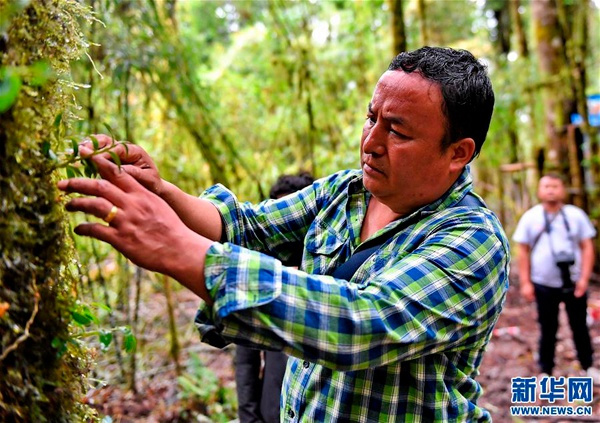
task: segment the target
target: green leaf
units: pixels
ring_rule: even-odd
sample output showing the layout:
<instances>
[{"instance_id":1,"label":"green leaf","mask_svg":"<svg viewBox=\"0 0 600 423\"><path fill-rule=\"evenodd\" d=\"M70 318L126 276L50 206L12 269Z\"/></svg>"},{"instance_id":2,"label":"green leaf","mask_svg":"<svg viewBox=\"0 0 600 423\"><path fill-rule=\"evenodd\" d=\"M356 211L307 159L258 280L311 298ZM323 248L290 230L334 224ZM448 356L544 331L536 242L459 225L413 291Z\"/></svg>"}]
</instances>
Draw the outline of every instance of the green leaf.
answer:
<instances>
[{"instance_id":1,"label":"green leaf","mask_svg":"<svg viewBox=\"0 0 600 423\"><path fill-rule=\"evenodd\" d=\"M131 352L135 351L135 350L137 343L136 337L133 334L130 326L122 326L122 327L115 328L120 331L123 335L124 339L124 347L126 351L127 352Z\"/></svg>"},{"instance_id":2,"label":"green leaf","mask_svg":"<svg viewBox=\"0 0 600 423\"><path fill-rule=\"evenodd\" d=\"M54 348L58 348L57 349L65 345L65 341L59 338L55 337L54 337L51 342L51 346Z\"/></svg>"},{"instance_id":3,"label":"green leaf","mask_svg":"<svg viewBox=\"0 0 600 423\"><path fill-rule=\"evenodd\" d=\"M75 322L79 324L84 326L88 325L93 322L97 324L99 323L98 319L89 307L85 304L79 304L75 309L71 310L71 314Z\"/></svg>"},{"instance_id":4,"label":"green leaf","mask_svg":"<svg viewBox=\"0 0 600 423\"><path fill-rule=\"evenodd\" d=\"M54 338L53 338L51 342L51 346L57 350L57 357L60 357L66 352L67 348L67 342L61 339L56 337Z\"/></svg>"},{"instance_id":5,"label":"green leaf","mask_svg":"<svg viewBox=\"0 0 600 423\"><path fill-rule=\"evenodd\" d=\"M67 165L66 168L67 178L81 177L83 175L79 167L76 167L71 165Z\"/></svg>"},{"instance_id":6,"label":"green leaf","mask_svg":"<svg viewBox=\"0 0 600 423\"><path fill-rule=\"evenodd\" d=\"M97 151L99 148L99 142L97 138L95 136L91 135L88 137L91 139L93 146L94 151Z\"/></svg>"},{"instance_id":7,"label":"green leaf","mask_svg":"<svg viewBox=\"0 0 600 423\"><path fill-rule=\"evenodd\" d=\"M62 120L62 113L59 113L56 117L53 124L54 129L54 133L57 140L61 140L62 130L62 124L61 126Z\"/></svg>"},{"instance_id":8,"label":"green leaf","mask_svg":"<svg viewBox=\"0 0 600 423\"><path fill-rule=\"evenodd\" d=\"M119 143L123 145L125 149L126 153L127 156L129 152L128 151L128 142L126 141L120 141Z\"/></svg>"},{"instance_id":9,"label":"green leaf","mask_svg":"<svg viewBox=\"0 0 600 423\"><path fill-rule=\"evenodd\" d=\"M95 164L92 160L88 159L84 159L82 163L83 163L84 167L84 172L85 176L90 178L96 176L98 173L97 168Z\"/></svg>"},{"instance_id":10,"label":"green leaf","mask_svg":"<svg viewBox=\"0 0 600 423\"><path fill-rule=\"evenodd\" d=\"M56 117L53 124L54 128L58 128L62 120L62 113L59 113Z\"/></svg>"},{"instance_id":11,"label":"green leaf","mask_svg":"<svg viewBox=\"0 0 600 423\"><path fill-rule=\"evenodd\" d=\"M137 343L136 337L132 334L131 333L129 334L124 336L124 347L126 351L126 352L130 353L134 351L135 351Z\"/></svg>"},{"instance_id":12,"label":"green leaf","mask_svg":"<svg viewBox=\"0 0 600 423\"><path fill-rule=\"evenodd\" d=\"M50 142L46 141L45 140L42 144L41 149L43 155L47 157L49 157L49 153L51 145Z\"/></svg>"},{"instance_id":13,"label":"green leaf","mask_svg":"<svg viewBox=\"0 0 600 423\"><path fill-rule=\"evenodd\" d=\"M78 143L75 139L71 139L71 142L73 150L73 156L74 158L78 156L79 153L78 148Z\"/></svg>"},{"instance_id":14,"label":"green leaf","mask_svg":"<svg viewBox=\"0 0 600 423\"><path fill-rule=\"evenodd\" d=\"M6 111L13 105L16 100L20 90L22 84L20 78L15 74L4 68L0 74L0 114Z\"/></svg>"},{"instance_id":15,"label":"green leaf","mask_svg":"<svg viewBox=\"0 0 600 423\"><path fill-rule=\"evenodd\" d=\"M52 75L52 71L48 63L44 61L39 62L35 63L30 67L32 78L30 82L32 86L40 86L47 82Z\"/></svg>"},{"instance_id":16,"label":"green leaf","mask_svg":"<svg viewBox=\"0 0 600 423\"><path fill-rule=\"evenodd\" d=\"M113 336L112 332L108 331L102 330L99 335L99 340L101 344L103 350L106 350L109 346L112 341L113 337Z\"/></svg>"},{"instance_id":17,"label":"green leaf","mask_svg":"<svg viewBox=\"0 0 600 423\"><path fill-rule=\"evenodd\" d=\"M74 321L78 324L82 326L86 326L93 322L93 320L88 314L79 312L80 311L71 311L71 315Z\"/></svg>"},{"instance_id":18,"label":"green leaf","mask_svg":"<svg viewBox=\"0 0 600 423\"><path fill-rule=\"evenodd\" d=\"M113 143L116 142L116 138L113 130L109 124L104 122L103 124L106 128L110 136L113 140Z\"/></svg>"},{"instance_id":19,"label":"green leaf","mask_svg":"<svg viewBox=\"0 0 600 423\"><path fill-rule=\"evenodd\" d=\"M121 161L119 156L113 151L110 151L108 152L111 157L112 158L114 163L116 163L119 168L121 167Z\"/></svg>"}]
</instances>

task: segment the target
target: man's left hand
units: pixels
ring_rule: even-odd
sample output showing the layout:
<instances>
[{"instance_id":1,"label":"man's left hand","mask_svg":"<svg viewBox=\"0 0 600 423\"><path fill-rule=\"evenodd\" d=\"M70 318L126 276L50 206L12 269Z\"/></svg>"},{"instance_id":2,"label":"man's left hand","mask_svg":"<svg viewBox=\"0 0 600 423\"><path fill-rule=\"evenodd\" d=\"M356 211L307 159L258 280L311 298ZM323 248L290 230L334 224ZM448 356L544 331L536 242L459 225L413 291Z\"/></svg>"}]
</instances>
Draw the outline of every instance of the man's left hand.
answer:
<instances>
[{"instance_id":1,"label":"man's left hand","mask_svg":"<svg viewBox=\"0 0 600 423\"><path fill-rule=\"evenodd\" d=\"M582 297L586 292L588 288L589 282L587 279L580 279L576 284L574 294L575 297L578 298Z\"/></svg>"}]
</instances>

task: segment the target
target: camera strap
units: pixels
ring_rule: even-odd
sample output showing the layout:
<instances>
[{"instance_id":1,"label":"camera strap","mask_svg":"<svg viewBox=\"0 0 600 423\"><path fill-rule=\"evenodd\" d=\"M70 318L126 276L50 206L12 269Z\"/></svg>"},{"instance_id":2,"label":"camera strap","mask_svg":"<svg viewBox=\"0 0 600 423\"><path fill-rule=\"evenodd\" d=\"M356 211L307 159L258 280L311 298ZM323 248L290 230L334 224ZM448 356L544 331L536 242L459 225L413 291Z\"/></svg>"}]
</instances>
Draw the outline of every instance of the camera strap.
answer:
<instances>
[{"instance_id":1,"label":"camera strap","mask_svg":"<svg viewBox=\"0 0 600 423\"><path fill-rule=\"evenodd\" d=\"M568 239L573 243L573 241L570 230L570 226L567 220L566 216L562 207L561 207L558 213L554 214L550 219L548 213L544 210L545 227L543 231L537 236L534 242L534 247L543 232L547 232L549 240L551 252L554 258L555 257L555 253L553 248L553 244L551 234L551 223L555 220L559 213L561 214L564 225L567 232ZM573 254L575 251L573 247Z\"/></svg>"},{"instance_id":2,"label":"camera strap","mask_svg":"<svg viewBox=\"0 0 600 423\"><path fill-rule=\"evenodd\" d=\"M553 221L556 218L557 214L553 215L551 219L549 219L546 212L544 211L545 226L544 227L537 235L532 243L530 248L530 252L533 252L534 249L543 234L547 232L549 237L550 235L550 225Z\"/></svg>"},{"instance_id":3,"label":"camera strap","mask_svg":"<svg viewBox=\"0 0 600 423\"><path fill-rule=\"evenodd\" d=\"M554 257L554 252L552 246L552 242L550 234L551 230L551 226L550 226L559 213L562 215L563 221L569 237L572 240L570 232L570 226L566 218L566 216L562 208L561 208L558 213L554 214L549 219L548 214L544 209L545 227L538 233L531 245L530 249L531 253L544 233L548 234L551 250Z\"/></svg>"},{"instance_id":4,"label":"camera strap","mask_svg":"<svg viewBox=\"0 0 600 423\"><path fill-rule=\"evenodd\" d=\"M560 213L563 219L563 222L570 239L570 226L567 220L566 216L562 207L561 207L558 212L552 216L552 219L549 219L548 214L544 209L545 226L545 230L547 233L551 233L551 229L550 225L558 215Z\"/></svg>"}]
</instances>

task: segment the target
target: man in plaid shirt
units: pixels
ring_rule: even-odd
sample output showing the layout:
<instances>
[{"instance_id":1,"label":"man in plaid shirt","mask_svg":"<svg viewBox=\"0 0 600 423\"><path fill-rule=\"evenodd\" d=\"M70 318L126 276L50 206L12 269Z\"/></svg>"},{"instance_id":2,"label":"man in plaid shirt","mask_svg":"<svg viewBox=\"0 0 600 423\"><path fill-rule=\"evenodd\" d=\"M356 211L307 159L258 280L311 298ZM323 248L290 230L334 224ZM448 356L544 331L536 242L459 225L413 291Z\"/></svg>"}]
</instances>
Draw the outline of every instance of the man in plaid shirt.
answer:
<instances>
[{"instance_id":1,"label":"man in plaid shirt","mask_svg":"<svg viewBox=\"0 0 600 423\"><path fill-rule=\"evenodd\" d=\"M482 390L475 378L508 289L509 244L496 217L473 192L468 163L480 152L491 118L495 98L484 66L466 51L427 47L398 55L380 79L369 104L361 141L361 169L335 173L290 196L257 204L240 203L232 193L218 184L196 199L161 179L150 157L137 146L115 146L126 171L121 173L108 154L93 157L104 180L73 179L59 182L59 188L97 197L72 199L66 208L109 218L109 225L91 224L78 226L75 232L107 241L137 264L169 275L205 299L195 320L204 340L221 347L229 342L261 349L281 350L290 356L281 397L281 420L290 422L491 421L489 412L476 404ZM336 268L358 252L382 240L382 244L348 280L332 276ZM305 249L300 269L286 268L282 263L302 244ZM112 141L107 137L99 136L102 146ZM81 145L82 154L90 154L89 146Z\"/></svg>"}]
</instances>

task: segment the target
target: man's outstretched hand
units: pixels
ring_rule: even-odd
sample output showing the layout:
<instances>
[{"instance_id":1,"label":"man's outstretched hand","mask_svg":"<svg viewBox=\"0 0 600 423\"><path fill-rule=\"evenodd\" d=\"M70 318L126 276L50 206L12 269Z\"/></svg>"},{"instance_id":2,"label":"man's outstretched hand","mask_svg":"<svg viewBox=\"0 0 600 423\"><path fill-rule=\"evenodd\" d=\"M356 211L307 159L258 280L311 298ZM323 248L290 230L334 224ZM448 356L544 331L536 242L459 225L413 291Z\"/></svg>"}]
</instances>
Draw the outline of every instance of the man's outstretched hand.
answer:
<instances>
[{"instance_id":1,"label":"man's outstretched hand","mask_svg":"<svg viewBox=\"0 0 600 423\"><path fill-rule=\"evenodd\" d=\"M119 157L121 164L121 169L129 174L150 191L160 196L161 195L163 182L159 174L159 172L153 160L144 149L137 145L125 142L117 142L107 135L102 134L93 135L98 142L98 149L102 149L111 145L115 145L110 149L110 153L114 153ZM91 140L83 141L79 146L80 155L85 158L93 153L93 144ZM109 152L97 154L111 161L113 160Z\"/></svg>"},{"instance_id":2,"label":"man's outstretched hand","mask_svg":"<svg viewBox=\"0 0 600 423\"><path fill-rule=\"evenodd\" d=\"M115 146L115 152L123 158L121 167L109 160L110 155L106 154L95 155L91 157L103 179L75 178L59 181L58 188L68 193L78 193L86 196L72 198L66 205L67 211L78 211L111 221L107 225L100 223L86 223L78 225L75 229L76 234L92 237L110 244L134 263L149 270L163 273L172 277L206 300L210 301L204 286L204 256L212 242L188 228L169 205L157 195L142 186L143 182L155 184L158 173L153 163L141 148L130 148L126 152L124 146ZM83 145L82 157L88 152Z\"/></svg>"}]
</instances>

